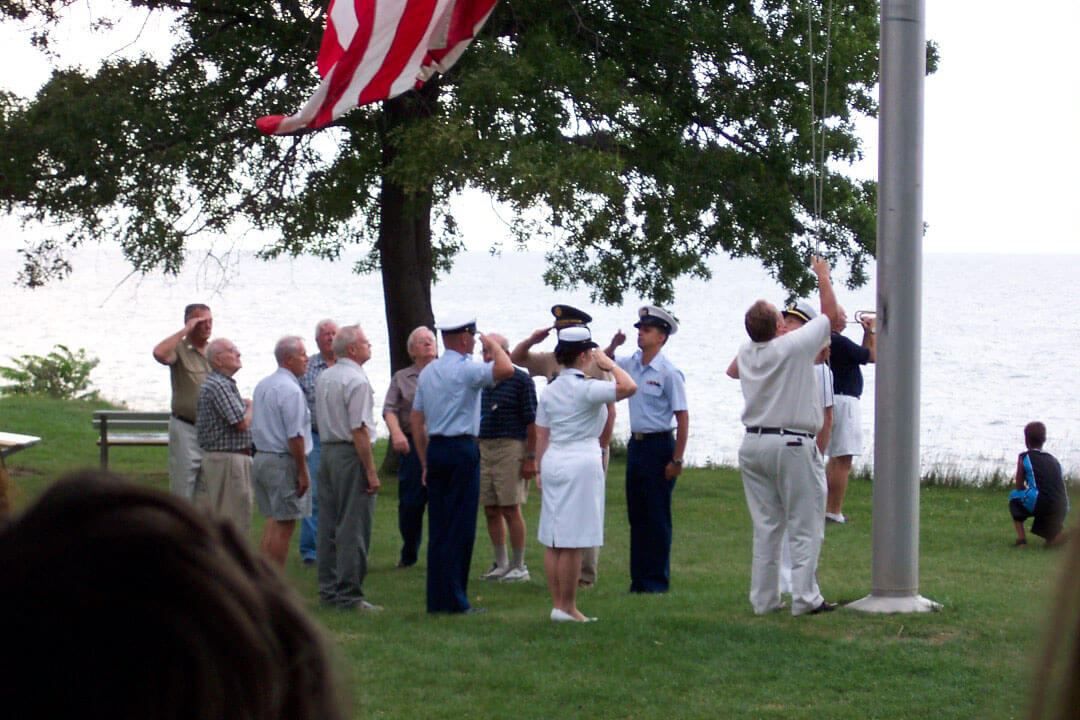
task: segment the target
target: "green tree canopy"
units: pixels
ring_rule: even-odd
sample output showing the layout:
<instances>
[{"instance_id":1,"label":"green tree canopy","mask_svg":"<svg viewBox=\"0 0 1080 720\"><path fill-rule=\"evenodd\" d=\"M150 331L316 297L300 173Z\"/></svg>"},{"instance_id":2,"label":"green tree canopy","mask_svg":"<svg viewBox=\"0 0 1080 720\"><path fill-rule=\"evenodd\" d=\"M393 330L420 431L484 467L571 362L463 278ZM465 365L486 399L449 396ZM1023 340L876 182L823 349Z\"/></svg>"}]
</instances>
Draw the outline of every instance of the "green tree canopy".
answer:
<instances>
[{"instance_id":1,"label":"green tree canopy","mask_svg":"<svg viewBox=\"0 0 1080 720\"><path fill-rule=\"evenodd\" d=\"M245 224L276 237L264 255L309 253L335 259L348 244L372 249L361 270L382 270L394 367L404 364L404 336L417 324L431 321L430 282L462 245L447 200L466 188L479 189L510 208L518 241L544 239L549 249L546 282L558 289L587 284L602 303L618 303L628 290L664 303L672 299L674 281L682 275L707 276L712 255L755 256L794 294L811 289L805 258L814 247L849 266L854 283L864 281L864 265L875 249L875 184L848 178L840 169L861 155L854 124L857 114L874 115L878 64L878 5L860 0L502 0L479 36L451 72L402 97L355 110L320 132L289 138L263 138L253 124L259 115L296 111L318 84L314 64L324 23L324 3L305 0L129 0L130 7L174 13L176 41L166 59L109 59L92 72L57 70L32 100L0 95L0 202L6 211L68 227L69 233L27 250L24 280L34 285L65 269L63 248L90 240L116 239L136 269L178 271L186 241L198 233L225 234ZM68 0L0 0L0 15L41 18L40 44L48 45L50 24ZM820 217L816 223L814 180L821 168Z\"/></svg>"}]
</instances>

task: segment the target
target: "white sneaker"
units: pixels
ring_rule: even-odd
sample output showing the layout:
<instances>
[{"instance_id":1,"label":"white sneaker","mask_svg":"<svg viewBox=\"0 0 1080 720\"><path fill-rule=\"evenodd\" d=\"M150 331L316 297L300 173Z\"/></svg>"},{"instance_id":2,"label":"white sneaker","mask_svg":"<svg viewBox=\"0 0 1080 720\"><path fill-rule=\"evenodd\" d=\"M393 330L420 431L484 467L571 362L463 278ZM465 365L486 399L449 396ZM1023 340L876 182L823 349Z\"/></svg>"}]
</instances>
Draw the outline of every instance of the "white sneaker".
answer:
<instances>
[{"instance_id":1,"label":"white sneaker","mask_svg":"<svg viewBox=\"0 0 1080 720\"><path fill-rule=\"evenodd\" d=\"M530 580L530 575L527 568L524 564L519 567L512 567L504 574L499 579L500 582L526 582Z\"/></svg>"},{"instance_id":2,"label":"white sneaker","mask_svg":"<svg viewBox=\"0 0 1080 720\"><path fill-rule=\"evenodd\" d=\"M359 612L378 612L384 610L383 606L373 604L365 600L361 600L355 607Z\"/></svg>"},{"instance_id":3,"label":"white sneaker","mask_svg":"<svg viewBox=\"0 0 1080 720\"><path fill-rule=\"evenodd\" d=\"M839 524L847 524L847 518L842 514L835 514L826 512L825 517L827 522L833 522Z\"/></svg>"},{"instance_id":4,"label":"white sneaker","mask_svg":"<svg viewBox=\"0 0 1080 720\"><path fill-rule=\"evenodd\" d=\"M481 580L499 580L510 570L510 566L506 567L500 568L497 563L493 563L490 569L481 575Z\"/></svg>"}]
</instances>

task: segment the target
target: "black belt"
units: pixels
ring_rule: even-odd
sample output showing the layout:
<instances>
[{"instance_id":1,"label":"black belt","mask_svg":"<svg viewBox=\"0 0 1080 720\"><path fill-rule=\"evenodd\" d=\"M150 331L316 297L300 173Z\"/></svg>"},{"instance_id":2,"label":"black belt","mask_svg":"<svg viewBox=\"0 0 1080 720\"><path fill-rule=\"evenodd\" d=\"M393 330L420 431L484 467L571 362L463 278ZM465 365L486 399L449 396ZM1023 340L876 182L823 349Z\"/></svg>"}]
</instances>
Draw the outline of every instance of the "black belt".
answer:
<instances>
[{"instance_id":1,"label":"black belt","mask_svg":"<svg viewBox=\"0 0 1080 720\"><path fill-rule=\"evenodd\" d=\"M669 430L668 431L664 431L648 433L632 432L630 439L640 441L648 439L663 437L670 437L673 431Z\"/></svg>"},{"instance_id":2,"label":"black belt","mask_svg":"<svg viewBox=\"0 0 1080 720\"><path fill-rule=\"evenodd\" d=\"M244 455L249 457L253 455L252 449L248 448L242 449L208 449L204 451L209 452L213 452Z\"/></svg>"},{"instance_id":3,"label":"black belt","mask_svg":"<svg viewBox=\"0 0 1080 720\"><path fill-rule=\"evenodd\" d=\"M464 434L451 436L436 434L434 435L430 435L428 439L456 440L463 439L476 440L475 436L468 434Z\"/></svg>"},{"instance_id":4,"label":"black belt","mask_svg":"<svg viewBox=\"0 0 1080 720\"><path fill-rule=\"evenodd\" d=\"M815 435L807 432L791 430L783 428L771 427L747 427L746 432L750 434L769 435L789 435L814 439Z\"/></svg>"},{"instance_id":5,"label":"black belt","mask_svg":"<svg viewBox=\"0 0 1080 720\"><path fill-rule=\"evenodd\" d=\"M184 417L172 411L171 416L174 418L193 426L195 425L195 421Z\"/></svg>"}]
</instances>

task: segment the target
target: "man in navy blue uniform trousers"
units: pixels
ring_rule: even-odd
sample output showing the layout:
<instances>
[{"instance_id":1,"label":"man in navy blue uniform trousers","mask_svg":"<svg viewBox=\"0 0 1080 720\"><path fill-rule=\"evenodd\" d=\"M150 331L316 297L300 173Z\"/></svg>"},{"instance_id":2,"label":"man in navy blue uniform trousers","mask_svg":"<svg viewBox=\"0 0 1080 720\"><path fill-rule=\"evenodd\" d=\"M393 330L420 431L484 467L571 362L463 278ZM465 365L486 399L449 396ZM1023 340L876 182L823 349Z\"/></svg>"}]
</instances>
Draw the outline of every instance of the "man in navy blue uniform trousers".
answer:
<instances>
[{"instance_id":1,"label":"man in navy blue uniform trousers","mask_svg":"<svg viewBox=\"0 0 1080 720\"><path fill-rule=\"evenodd\" d=\"M670 551L672 536L671 498L677 477L681 474L684 454L689 430L689 420L683 373L660 352L670 336L677 332L678 322L671 314L656 306L643 306L638 313L638 351L631 356L616 359L617 364L631 376L640 390L628 400L631 430L626 473L627 506L630 528L630 593L659 593L668 591L670 578ZM618 332L605 352L612 357L616 347L625 341L625 334ZM676 425L674 434L671 427L673 417Z\"/></svg>"},{"instance_id":2,"label":"man in navy blue uniform trousers","mask_svg":"<svg viewBox=\"0 0 1080 720\"><path fill-rule=\"evenodd\" d=\"M483 608L471 608L467 596L467 586L476 527L479 495L479 453L476 438L479 429L482 389L513 376L514 369L506 352L489 336L480 336L481 342L494 358L494 362L482 363L471 360L477 334L475 316L457 314L443 319L436 327L442 332L445 353L426 367L419 376L411 414L412 433L428 493L429 534L428 547L427 606L428 613L441 612L460 613L483 612Z\"/></svg>"},{"instance_id":3,"label":"man in navy blue uniform trousers","mask_svg":"<svg viewBox=\"0 0 1080 720\"><path fill-rule=\"evenodd\" d=\"M825 518L828 522L845 523L846 519L842 512L842 503L845 494L854 457L862 452L860 397L863 390L863 379L860 366L875 361L875 325L873 317L862 317L859 321L864 331L861 346L841 334L848 322L843 308L839 306L839 316L833 321L830 350L830 363L834 380L834 403L833 426L827 451L829 458L826 468L828 493Z\"/></svg>"}]
</instances>

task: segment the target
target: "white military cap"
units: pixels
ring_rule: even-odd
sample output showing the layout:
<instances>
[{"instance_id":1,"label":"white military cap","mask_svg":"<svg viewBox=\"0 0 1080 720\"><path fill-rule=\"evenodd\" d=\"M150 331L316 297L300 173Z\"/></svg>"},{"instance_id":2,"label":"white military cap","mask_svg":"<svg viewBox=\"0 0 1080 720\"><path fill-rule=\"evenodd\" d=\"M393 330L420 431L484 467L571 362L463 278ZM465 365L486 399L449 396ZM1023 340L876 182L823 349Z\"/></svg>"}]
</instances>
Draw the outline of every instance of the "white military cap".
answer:
<instances>
[{"instance_id":1,"label":"white military cap","mask_svg":"<svg viewBox=\"0 0 1080 720\"><path fill-rule=\"evenodd\" d=\"M576 343L577 342L586 342L591 340L591 333L588 327L581 325L577 325L559 329L557 333L557 337L560 342Z\"/></svg>"},{"instance_id":2,"label":"white military cap","mask_svg":"<svg viewBox=\"0 0 1080 720\"><path fill-rule=\"evenodd\" d=\"M582 350L599 347L596 343L592 341L590 329L583 325L577 325L558 329L557 334L558 342L556 348L557 351L568 346L578 346Z\"/></svg>"},{"instance_id":3,"label":"white military cap","mask_svg":"<svg viewBox=\"0 0 1080 720\"><path fill-rule=\"evenodd\" d=\"M648 305L640 308L638 312L639 321L633 326L649 325L660 328L668 335L672 335L676 333L678 329L678 320L671 314L658 306Z\"/></svg>"},{"instance_id":4,"label":"white military cap","mask_svg":"<svg viewBox=\"0 0 1080 720\"><path fill-rule=\"evenodd\" d=\"M441 316L436 324L436 329L446 333L452 333L470 331L476 333L476 315L465 312L458 311Z\"/></svg>"},{"instance_id":5,"label":"white military cap","mask_svg":"<svg viewBox=\"0 0 1080 720\"><path fill-rule=\"evenodd\" d=\"M802 321L804 323L808 322L816 317L818 313L807 300L799 300L782 311L782 315L786 317L790 316Z\"/></svg>"}]
</instances>

